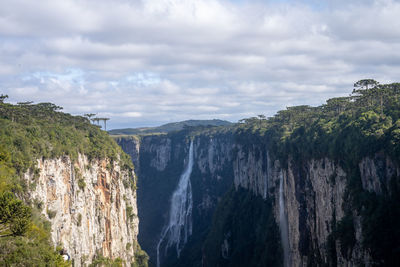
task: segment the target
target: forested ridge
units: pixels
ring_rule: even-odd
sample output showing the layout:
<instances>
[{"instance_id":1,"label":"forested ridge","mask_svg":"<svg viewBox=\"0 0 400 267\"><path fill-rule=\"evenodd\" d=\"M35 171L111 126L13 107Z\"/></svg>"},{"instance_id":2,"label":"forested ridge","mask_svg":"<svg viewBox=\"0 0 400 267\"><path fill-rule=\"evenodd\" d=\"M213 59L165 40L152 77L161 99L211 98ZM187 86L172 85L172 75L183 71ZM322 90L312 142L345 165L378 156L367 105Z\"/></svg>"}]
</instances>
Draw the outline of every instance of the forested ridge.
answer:
<instances>
[{"instance_id":1,"label":"forested ridge","mask_svg":"<svg viewBox=\"0 0 400 267\"><path fill-rule=\"evenodd\" d=\"M303 158L307 156L329 156L333 158L341 157L344 153L354 159L383 148L395 158L399 158L400 154L399 146L400 134L400 83L386 84L381 85L373 80L361 80L355 84L355 88L350 96L327 99L326 104L316 107L306 106L308 105L289 107L285 110L278 111L276 115L270 118L266 118L262 115L242 120L236 129L237 137L242 139L245 144L248 137L259 138L259 143L267 143L273 148L276 155L280 156L290 154L298 155L300 152Z\"/></svg>"}]
</instances>

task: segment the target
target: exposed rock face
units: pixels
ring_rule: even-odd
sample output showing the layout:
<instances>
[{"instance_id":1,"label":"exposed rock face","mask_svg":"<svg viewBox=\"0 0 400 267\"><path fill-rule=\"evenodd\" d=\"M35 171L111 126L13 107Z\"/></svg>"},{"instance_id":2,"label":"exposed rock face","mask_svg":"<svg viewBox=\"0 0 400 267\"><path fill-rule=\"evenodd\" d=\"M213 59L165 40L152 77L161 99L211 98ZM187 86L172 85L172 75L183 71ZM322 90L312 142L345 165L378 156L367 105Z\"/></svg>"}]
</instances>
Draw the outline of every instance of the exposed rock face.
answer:
<instances>
[{"instance_id":1,"label":"exposed rock face","mask_svg":"<svg viewBox=\"0 0 400 267\"><path fill-rule=\"evenodd\" d=\"M216 175L218 172L222 171L226 164L231 165L232 163L232 154L233 144L231 139L214 137L215 138L204 138L200 137L195 139L195 156L197 165L202 174L211 174L213 179L222 179L222 177Z\"/></svg>"},{"instance_id":2,"label":"exposed rock face","mask_svg":"<svg viewBox=\"0 0 400 267\"><path fill-rule=\"evenodd\" d=\"M361 178L363 189L372 192L379 194L389 191L389 180L394 176L399 176L400 172L399 168L395 165L391 159L382 153L377 153L374 158L364 158L359 164L361 174Z\"/></svg>"},{"instance_id":3,"label":"exposed rock face","mask_svg":"<svg viewBox=\"0 0 400 267\"><path fill-rule=\"evenodd\" d=\"M194 139L195 163L195 170L200 171L193 174L192 178L198 185L202 184L200 190L195 189L198 200L195 204L199 214L207 214L207 217L213 216L211 215L218 202L218 199L223 196L232 184L233 148L233 140L229 138L215 136L217 137L209 138L199 137Z\"/></svg>"},{"instance_id":4,"label":"exposed rock face","mask_svg":"<svg viewBox=\"0 0 400 267\"><path fill-rule=\"evenodd\" d=\"M361 218L354 209L351 214L354 230L355 243L351 251L342 251L340 241L336 240L329 244L329 239L337 224L345 215L344 201L347 191L348 175L338 162L328 158L312 159L301 161L288 155L284 164L271 155L267 148L257 144L244 146L230 136L220 134L212 137L203 135L194 138L194 165L191 180L193 187L193 231L206 231L219 200L233 184L237 188L244 188L265 199L273 199L275 220L277 224L281 223L279 199L279 185L282 178L283 206L287 222L288 255L287 266L308 266L312 264L320 265L332 263L333 257L338 266L356 266L361 263L367 266L371 265L371 256L362 248L362 227ZM158 184L166 184L160 188L165 190L167 182L171 183L169 175L181 172L185 162L187 142L181 137L180 141L167 136L145 137L140 146L140 154L144 153L146 157L140 159L140 166L146 166L146 173L141 171L143 186L139 185L144 194L160 194L160 191L152 192ZM392 177L399 177L400 169L389 157L382 153L378 153L374 157L362 159L358 164L361 182L364 190L378 194L389 193L389 182ZM227 239L218 245L223 259L229 259L231 247ZM162 202L168 201L173 187L161 192L165 198ZM149 222L154 221L162 216L167 217L165 210L158 215L152 214ZM147 239L157 239L158 235L148 234ZM150 244L144 249L151 251L154 244ZM180 257L184 257L186 252L183 250ZM332 256L331 245L335 251ZM146 201L145 206L149 199L147 195ZM152 229L156 229L153 222Z\"/></svg>"},{"instance_id":5,"label":"exposed rock face","mask_svg":"<svg viewBox=\"0 0 400 267\"><path fill-rule=\"evenodd\" d=\"M234 181L236 189L239 185L240 186L253 192L265 198L267 197L268 188L268 184L271 183L275 176L273 175L274 169L270 168L271 164L268 153L264 153L260 148L253 147L250 151L243 150L242 146L238 145L236 146L237 152L236 157L234 160L233 169L234 167Z\"/></svg>"},{"instance_id":6,"label":"exposed rock face","mask_svg":"<svg viewBox=\"0 0 400 267\"><path fill-rule=\"evenodd\" d=\"M275 199L275 218L279 224L279 205L278 182L281 175L283 176L284 204L288 223L289 255L289 266L307 266L309 262L329 263L332 259L328 259L328 237L332 232L336 223L342 219L344 215L343 203L347 185L347 175L340 165L327 158L321 159L314 159L301 163L293 161L289 156L287 167L281 167L279 161L271 162L268 152L261 153L260 148L254 147L249 150L245 151L239 145L237 155L234 161L234 177L235 187L243 187L264 198L268 196ZM389 178L400 175L399 169L388 157L382 154L378 154L373 158L365 158L359 163L362 185L365 190L379 194L388 191ZM357 213L353 211L355 235L355 244L349 255L342 255L339 241L336 241L336 261L339 266L356 266L361 263L370 266L372 262L368 253L362 247L362 230L361 219Z\"/></svg>"},{"instance_id":7,"label":"exposed rock face","mask_svg":"<svg viewBox=\"0 0 400 267\"><path fill-rule=\"evenodd\" d=\"M131 136L128 136L124 137L119 137L115 138L115 140L127 154L131 157L133 164L134 164L136 173L140 172L139 167L140 167L139 160L140 141L138 138Z\"/></svg>"},{"instance_id":8,"label":"exposed rock face","mask_svg":"<svg viewBox=\"0 0 400 267\"><path fill-rule=\"evenodd\" d=\"M155 153L155 158L154 156L151 160L150 166L155 168L159 171L164 171L171 158L171 139L167 138L160 138L158 143L152 143L153 138L145 138L143 141L143 150L149 153Z\"/></svg>"},{"instance_id":9,"label":"exposed rock face","mask_svg":"<svg viewBox=\"0 0 400 267\"><path fill-rule=\"evenodd\" d=\"M288 168L282 171L284 184L285 208L287 213L289 228L290 266L307 266L307 262L315 262L317 258L323 262L329 262L327 248L327 239L333 228L332 224L341 219L344 213L342 208L343 198L346 186L346 175L341 168L328 159L322 159L308 161L302 171L302 166L297 166L290 162Z\"/></svg>"},{"instance_id":10,"label":"exposed rock face","mask_svg":"<svg viewBox=\"0 0 400 267\"><path fill-rule=\"evenodd\" d=\"M84 155L79 155L78 160L72 162L69 157L54 159L38 160L37 166L40 171L38 177L29 172L24 176L29 183L35 183L36 187L30 191L30 198L42 204L43 209L42 213L52 224L51 238L54 244L63 247L74 261L75 266L80 266L91 262L95 255L99 254L113 259L119 257L128 265L134 261L134 248L137 241L138 227L138 222L136 200L136 192L130 186L129 180L133 179L133 173L122 170L117 162L112 163L105 160L94 160L90 163Z\"/></svg>"}]
</instances>

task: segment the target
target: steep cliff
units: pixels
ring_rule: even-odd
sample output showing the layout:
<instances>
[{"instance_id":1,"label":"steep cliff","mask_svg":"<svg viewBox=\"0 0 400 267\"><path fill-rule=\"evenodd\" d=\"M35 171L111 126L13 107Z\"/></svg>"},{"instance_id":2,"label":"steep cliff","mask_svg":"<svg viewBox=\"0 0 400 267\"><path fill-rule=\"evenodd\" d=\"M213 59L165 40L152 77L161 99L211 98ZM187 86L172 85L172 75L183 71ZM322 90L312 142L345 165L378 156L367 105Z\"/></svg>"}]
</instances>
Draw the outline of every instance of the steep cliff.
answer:
<instances>
[{"instance_id":1,"label":"steep cliff","mask_svg":"<svg viewBox=\"0 0 400 267\"><path fill-rule=\"evenodd\" d=\"M189 130L164 135L144 136L140 138L140 145L134 145L136 138L123 137L115 138L127 154L131 153L130 148L140 147L139 151L134 153L139 156L138 208L140 220L139 242L149 254L151 263L156 265L156 249L163 229L169 220L170 210L170 202L174 191L177 187L179 178L187 164L190 140L193 140L194 165L190 177L192 190L193 208L192 214L193 230L182 250L178 259L176 253L172 250L160 256L163 266L201 266L201 247L211 224L213 214L219 200L231 187L233 180L232 157L233 137L230 133L193 135Z\"/></svg>"},{"instance_id":2,"label":"steep cliff","mask_svg":"<svg viewBox=\"0 0 400 267\"><path fill-rule=\"evenodd\" d=\"M179 259L174 256L167 257L162 266L177 266L186 264L212 266L240 266L248 261L252 267L264 264L276 266L283 264L278 251L273 251L277 244L281 244L286 266L328 265L333 266L355 266L362 263L367 266L374 265L370 255L363 242L363 218L355 208L348 209L349 191L351 178L338 161L327 158L311 158L304 161L289 156L282 160L268 150L268 146L256 143L252 145L244 144L230 133L211 135L206 133L193 136L195 164L191 178L195 205L193 220L196 230L182 251ZM151 254L168 214L168 204L175 184L161 193L157 187L169 183L160 179L168 179L167 168L174 157L182 162L176 167L178 171L172 176L177 179L184 166L184 158L187 153L189 133L185 135L180 134L181 142L173 136L144 137L140 146L145 156L140 163L148 171L139 174L145 183L139 192L147 196L138 204L143 206L143 220L153 226L143 225L147 240L154 240L146 248ZM379 195L389 191L392 177L400 177L399 168L386 154L378 153L373 157L365 157L357 165L363 190ZM255 214L267 216L248 221L252 226L248 229L244 225L227 223L231 221L242 220L243 224ZM286 234L276 238L276 226L282 230L287 227ZM237 227L246 228L247 232L234 232ZM246 196L243 189L253 193L256 197ZM262 235L253 231L259 228L264 230ZM249 250L248 258L239 250ZM151 219L146 213L150 208L153 213ZM243 248L244 240L252 246ZM259 253L259 258L250 258L255 253ZM235 191L228 193L232 183ZM159 220L161 213L164 217L164 222ZM274 246L267 247L274 240ZM279 258L270 257L271 253ZM212 224L211 216L215 217ZM281 220L286 220L286 226ZM155 181L156 176L161 180Z\"/></svg>"},{"instance_id":3,"label":"steep cliff","mask_svg":"<svg viewBox=\"0 0 400 267\"><path fill-rule=\"evenodd\" d=\"M346 173L347 166L334 159L325 158L294 159L292 155L280 160L266 145L255 144L251 145L241 143L240 139L236 139L230 134L225 133L214 136L203 134L194 136L195 163L191 178L195 201L193 221L196 230L182 251L179 260L174 256L167 257L161 266L177 266L186 264L212 266L239 266L246 261L254 263L250 266L262 266L261 262L278 266L284 262L274 258L267 258L272 252L274 256L281 255L271 247L260 252L259 248L275 240L275 245L281 244L286 266L300 266L319 265L340 266L375 265L374 260L365 245L365 219L351 202L350 195L354 173ZM143 225L148 239L154 242L145 248L151 253L168 216L168 203L176 183L161 194L156 187L170 182L160 180L172 177L166 174L172 159L181 160L173 177L177 179L184 167L188 144L185 138L190 138L188 132L180 142L172 136L146 137L142 140L141 148L146 156L141 164L148 171L139 174L144 182L152 185L143 184L144 190L138 192L148 195L142 201L144 216L143 221L149 220L151 226ZM380 152L371 157L365 157L353 165L358 167L359 179L363 191L382 196L391 192L391 185L398 183L399 167L390 157ZM237 227L245 227L237 224L231 225L228 221L242 220L243 224L261 209L264 217L257 217L256 223L245 232L234 232ZM252 258L237 252L243 249L259 253L260 258ZM287 231L276 240L274 224ZM249 191L264 201L246 196L242 189ZM146 217L150 202L150 206L156 206L161 208L151 208L153 218ZM250 247L243 248L243 240L253 240ZM254 229L264 229L264 240ZM225 196L231 186L232 183L236 190ZM242 209L251 212L240 215ZM164 217L164 222L159 220L161 213ZM268 213L275 222L271 224ZM211 216L216 216L212 224ZM161 179L155 182L155 176ZM157 222L159 228L153 228ZM201 252L202 261L198 259ZM286 227L282 220L286 220ZM224 197L224 201L218 202Z\"/></svg>"},{"instance_id":4,"label":"steep cliff","mask_svg":"<svg viewBox=\"0 0 400 267\"><path fill-rule=\"evenodd\" d=\"M87 157L80 154L77 160L72 162L68 156L56 159L42 159L37 161L38 175L28 172L25 176L28 183L33 185L29 193L29 198L42 207L42 213L51 223L51 238L53 242L64 249L74 261L75 267L91 263L97 257L101 256L114 259L119 258L128 265L134 261L138 230L138 223L135 187L134 189L133 173L128 170L122 170L118 162L111 162L106 159L88 161Z\"/></svg>"},{"instance_id":5,"label":"steep cliff","mask_svg":"<svg viewBox=\"0 0 400 267\"><path fill-rule=\"evenodd\" d=\"M0 207L1 211L0 226L0 260L7 266L69 266L86 266L90 264L113 264L117 266L147 266L147 255L141 249L137 241L138 225L136 194L136 177L131 160L106 133L90 123L88 119L59 112L60 108L50 103L15 105L0 103ZM61 253L69 255L69 261L63 261Z\"/></svg>"},{"instance_id":6,"label":"steep cliff","mask_svg":"<svg viewBox=\"0 0 400 267\"><path fill-rule=\"evenodd\" d=\"M266 199L274 199L275 219L282 231L283 226L279 214L282 208L288 224L288 257L287 261L288 266L328 265L333 266L356 266L360 264L367 266L373 266L378 263L372 259L369 251L365 246L365 229L367 218L358 211L349 198L352 177L346 173L339 163L334 160L326 158L318 159L311 159L304 162L287 158L287 166L282 167L278 159L272 163L268 151L262 154L253 148L245 152L240 148L234 165L235 171L235 187L248 189L255 194ZM399 167L388 156L378 152L374 157L365 157L357 165L362 189L373 194L378 198L384 194L391 194L399 182ZM280 179L283 184L283 208L279 201L280 193L278 188ZM345 236L339 234L350 235L350 240L345 240ZM336 240L331 238L336 234ZM255 154L259 154L257 160ZM385 197L390 199L391 195ZM385 218L389 220L394 218Z\"/></svg>"},{"instance_id":7,"label":"steep cliff","mask_svg":"<svg viewBox=\"0 0 400 267\"><path fill-rule=\"evenodd\" d=\"M397 255L400 248L400 232L398 228L400 221L400 181L399 102L400 84L392 84L359 91L359 95L328 100L326 105L318 107L300 106L281 111L274 117L269 119L255 118L246 119L235 131L234 176L235 189L240 193L242 187L263 199L267 202L272 201L275 221L279 226L281 233L280 240L283 251L284 266L398 266L400 263ZM240 219L241 211L225 220L217 213L208 239L218 243L220 249L210 250L203 256L206 262L210 257L221 266L244 260L242 256L227 253L227 247L231 251L242 247L244 239L240 241L223 237L216 239L212 235L221 224ZM255 238L249 249L255 252L258 247L253 245L260 240ZM259 266L250 255L247 259L254 266ZM269 230L266 223L257 226ZM258 231L249 229L248 235ZM224 233L229 236L229 229Z\"/></svg>"},{"instance_id":8,"label":"steep cliff","mask_svg":"<svg viewBox=\"0 0 400 267\"><path fill-rule=\"evenodd\" d=\"M123 151L129 155L135 167L136 172L139 172L140 165L139 162L140 141L140 139L136 136L126 136L120 137L122 136L116 136L118 137L114 137L114 139L122 149Z\"/></svg>"}]
</instances>

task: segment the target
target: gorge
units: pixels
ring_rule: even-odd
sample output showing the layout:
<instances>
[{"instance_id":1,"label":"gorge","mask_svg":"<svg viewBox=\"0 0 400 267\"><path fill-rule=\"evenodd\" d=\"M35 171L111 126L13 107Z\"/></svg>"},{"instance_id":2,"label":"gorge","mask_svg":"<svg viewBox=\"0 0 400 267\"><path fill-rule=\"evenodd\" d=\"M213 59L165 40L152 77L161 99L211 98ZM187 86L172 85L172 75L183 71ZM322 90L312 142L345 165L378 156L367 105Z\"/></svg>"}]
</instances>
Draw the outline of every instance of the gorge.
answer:
<instances>
[{"instance_id":1,"label":"gorge","mask_svg":"<svg viewBox=\"0 0 400 267\"><path fill-rule=\"evenodd\" d=\"M139 241L150 256L150 265L156 265L158 241L163 239L163 226L167 224L170 217L170 206L174 198L174 191L178 184L180 175L186 167L189 147L193 144L193 167L190 179L193 195L192 232L184 246L177 250L167 250L164 258L160 260L159 266L394 266L398 264L396 252L399 247L397 226L399 222L399 179L400 173L397 134L399 125L398 106L398 83L386 86L387 93L383 110L378 97L375 105L363 101L367 95L355 99L329 99L327 105L314 108L307 106L291 107L270 119L251 118L236 126L188 128L174 132L136 136L115 137L116 141L139 165L138 197L139 231Z\"/></svg>"},{"instance_id":2,"label":"gorge","mask_svg":"<svg viewBox=\"0 0 400 267\"><path fill-rule=\"evenodd\" d=\"M175 244L177 257L179 258L180 252L186 243L189 237L192 233L192 214L193 204L190 177L193 165L193 141L190 145L187 165L178 182L178 186L172 195L171 206L169 212L169 219L168 224L164 226L160 239L157 245L157 266L160 267L160 248L165 240L166 241L165 250L168 250L169 247ZM162 256L165 253L161 253Z\"/></svg>"}]
</instances>

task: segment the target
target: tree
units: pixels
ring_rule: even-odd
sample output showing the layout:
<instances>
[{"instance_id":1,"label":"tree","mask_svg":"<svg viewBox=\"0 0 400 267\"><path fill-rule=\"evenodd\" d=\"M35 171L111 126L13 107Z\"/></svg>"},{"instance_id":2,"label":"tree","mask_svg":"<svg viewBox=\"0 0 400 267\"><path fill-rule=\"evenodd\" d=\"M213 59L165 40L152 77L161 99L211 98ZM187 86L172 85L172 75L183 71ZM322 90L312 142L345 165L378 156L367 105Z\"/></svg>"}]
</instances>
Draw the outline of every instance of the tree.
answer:
<instances>
[{"instance_id":1,"label":"tree","mask_svg":"<svg viewBox=\"0 0 400 267\"><path fill-rule=\"evenodd\" d=\"M18 199L10 192L2 192L0 195L0 237L11 236L17 236L22 235L26 232L31 221L31 211L30 207L26 206L22 201Z\"/></svg>"},{"instance_id":2,"label":"tree","mask_svg":"<svg viewBox=\"0 0 400 267\"><path fill-rule=\"evenodd\" d=\"M60 106L58 106L52 103L44 102L46 103L40 103L36 105L40 110L47 112L51 112L58 111L64 109Z\"/></svg>"},{"instance_id":3,"label":"tree","mask_svg":"<svg viewBox=\"0 0 400 267\"><path fill-rule=\"evenodd\" d=\"M361 101L361 105L365 100L370 107L372 105L373 95L370 89L374 88L380 84L376 81L372 79L362 79L364 80L360 80L354 84L354 88L352 93L356 95L355 96L356 100Z\"/></svg>"},{"instance_id":4,"label":"tree","mask_svg":"<svg viewBox=\"0 0 400 267\"><path fill-rule=\"evenodd\" d=\"M326 101L327 103L327 104L324 108L329 111L334 111L335 115L337 115L341 113L346 110L346 107L350 105L350 102L351 98L347 97L338 97L336 98L332 98Z\"/></svg>"},{"instance_id":5,"label":"tree","mask_svg":"<svg viewBox=\"0 0 400 267\"><path fill-rule=\"evenodd\" d=\"M266 116L262 114L258 115L257 115L259 119L259 128L261 128L262 122L264 120L266 120Z\"/></svg>"},{"instance_id":6,"label":"tree","mask_svg":"<svg viewBox=\"0 0 400 267\"><path fill-rule=\"evenodd\" d=\"M354 84L354 88L359 88L353 90L353 93L358 90L367 90L372 88L378 85L379 83L376 81L372 79L362 79L364 80L360 80Z\"/></svg>"},{"instance_id":7,"label":"tree","mask_svg":"<svg viewBox=\"0 0 400 267\"><path fill-rule=\"evenodd\" d=\"M97 114L94 113L88 113L83 115L88 118L90 121L91 119L91 118Z\"/></svg>"},{"instance_id":8,"label":"tree","mask_svg":"<svg viewBox=\"0 0 400 267\"><path fill-rule=\"evenodd\" d=\"M93 124L96 122L98 123L96 124L99 124L100 118L95 118L91 119L91 120Z\"/></svg>"},{"instance_id":9,"label":"tree","mask_svg":"<svg viewBox=\"0 0 400 267\"><path fill-rule=\"evenodd\" d=\"M33 104L33 101L28 101L24 102L17 102L17 105L24 106Z\"/></svg>"},{"instance_id":10,"label":"tree","mask_svg":"<svg viewBox=\"0 0 400 267\"><path fill-rule=\"evenodd\" d=\"M104 129L106 132L106 121L110 120L110 118L97 118L98 120L102 120L104 124Z\"/></svg>"},{"instance_id":11,"label":"tree","mask_svg":"<svg viewBox=\"0 0 400 267\"><path fill-rule=\"evenodd\" d=\"M93 118L92 120L93 124L96 120L97 124L99 124L99 121L103 121L104 125L104 130L106 130L106 121L110 120L110 118Z\"/></svg>"},{"instance_id":12,"label":"tree","mask_svg":"<svg viewBox=\"0 0 400 267\"><path fill-rule=\"evenodd\" d=\"M9 95L5 95L1 94L0 97L0 103L4 103L4 100L9 97L7 96Z\"/></svg>"}]
</instances>

